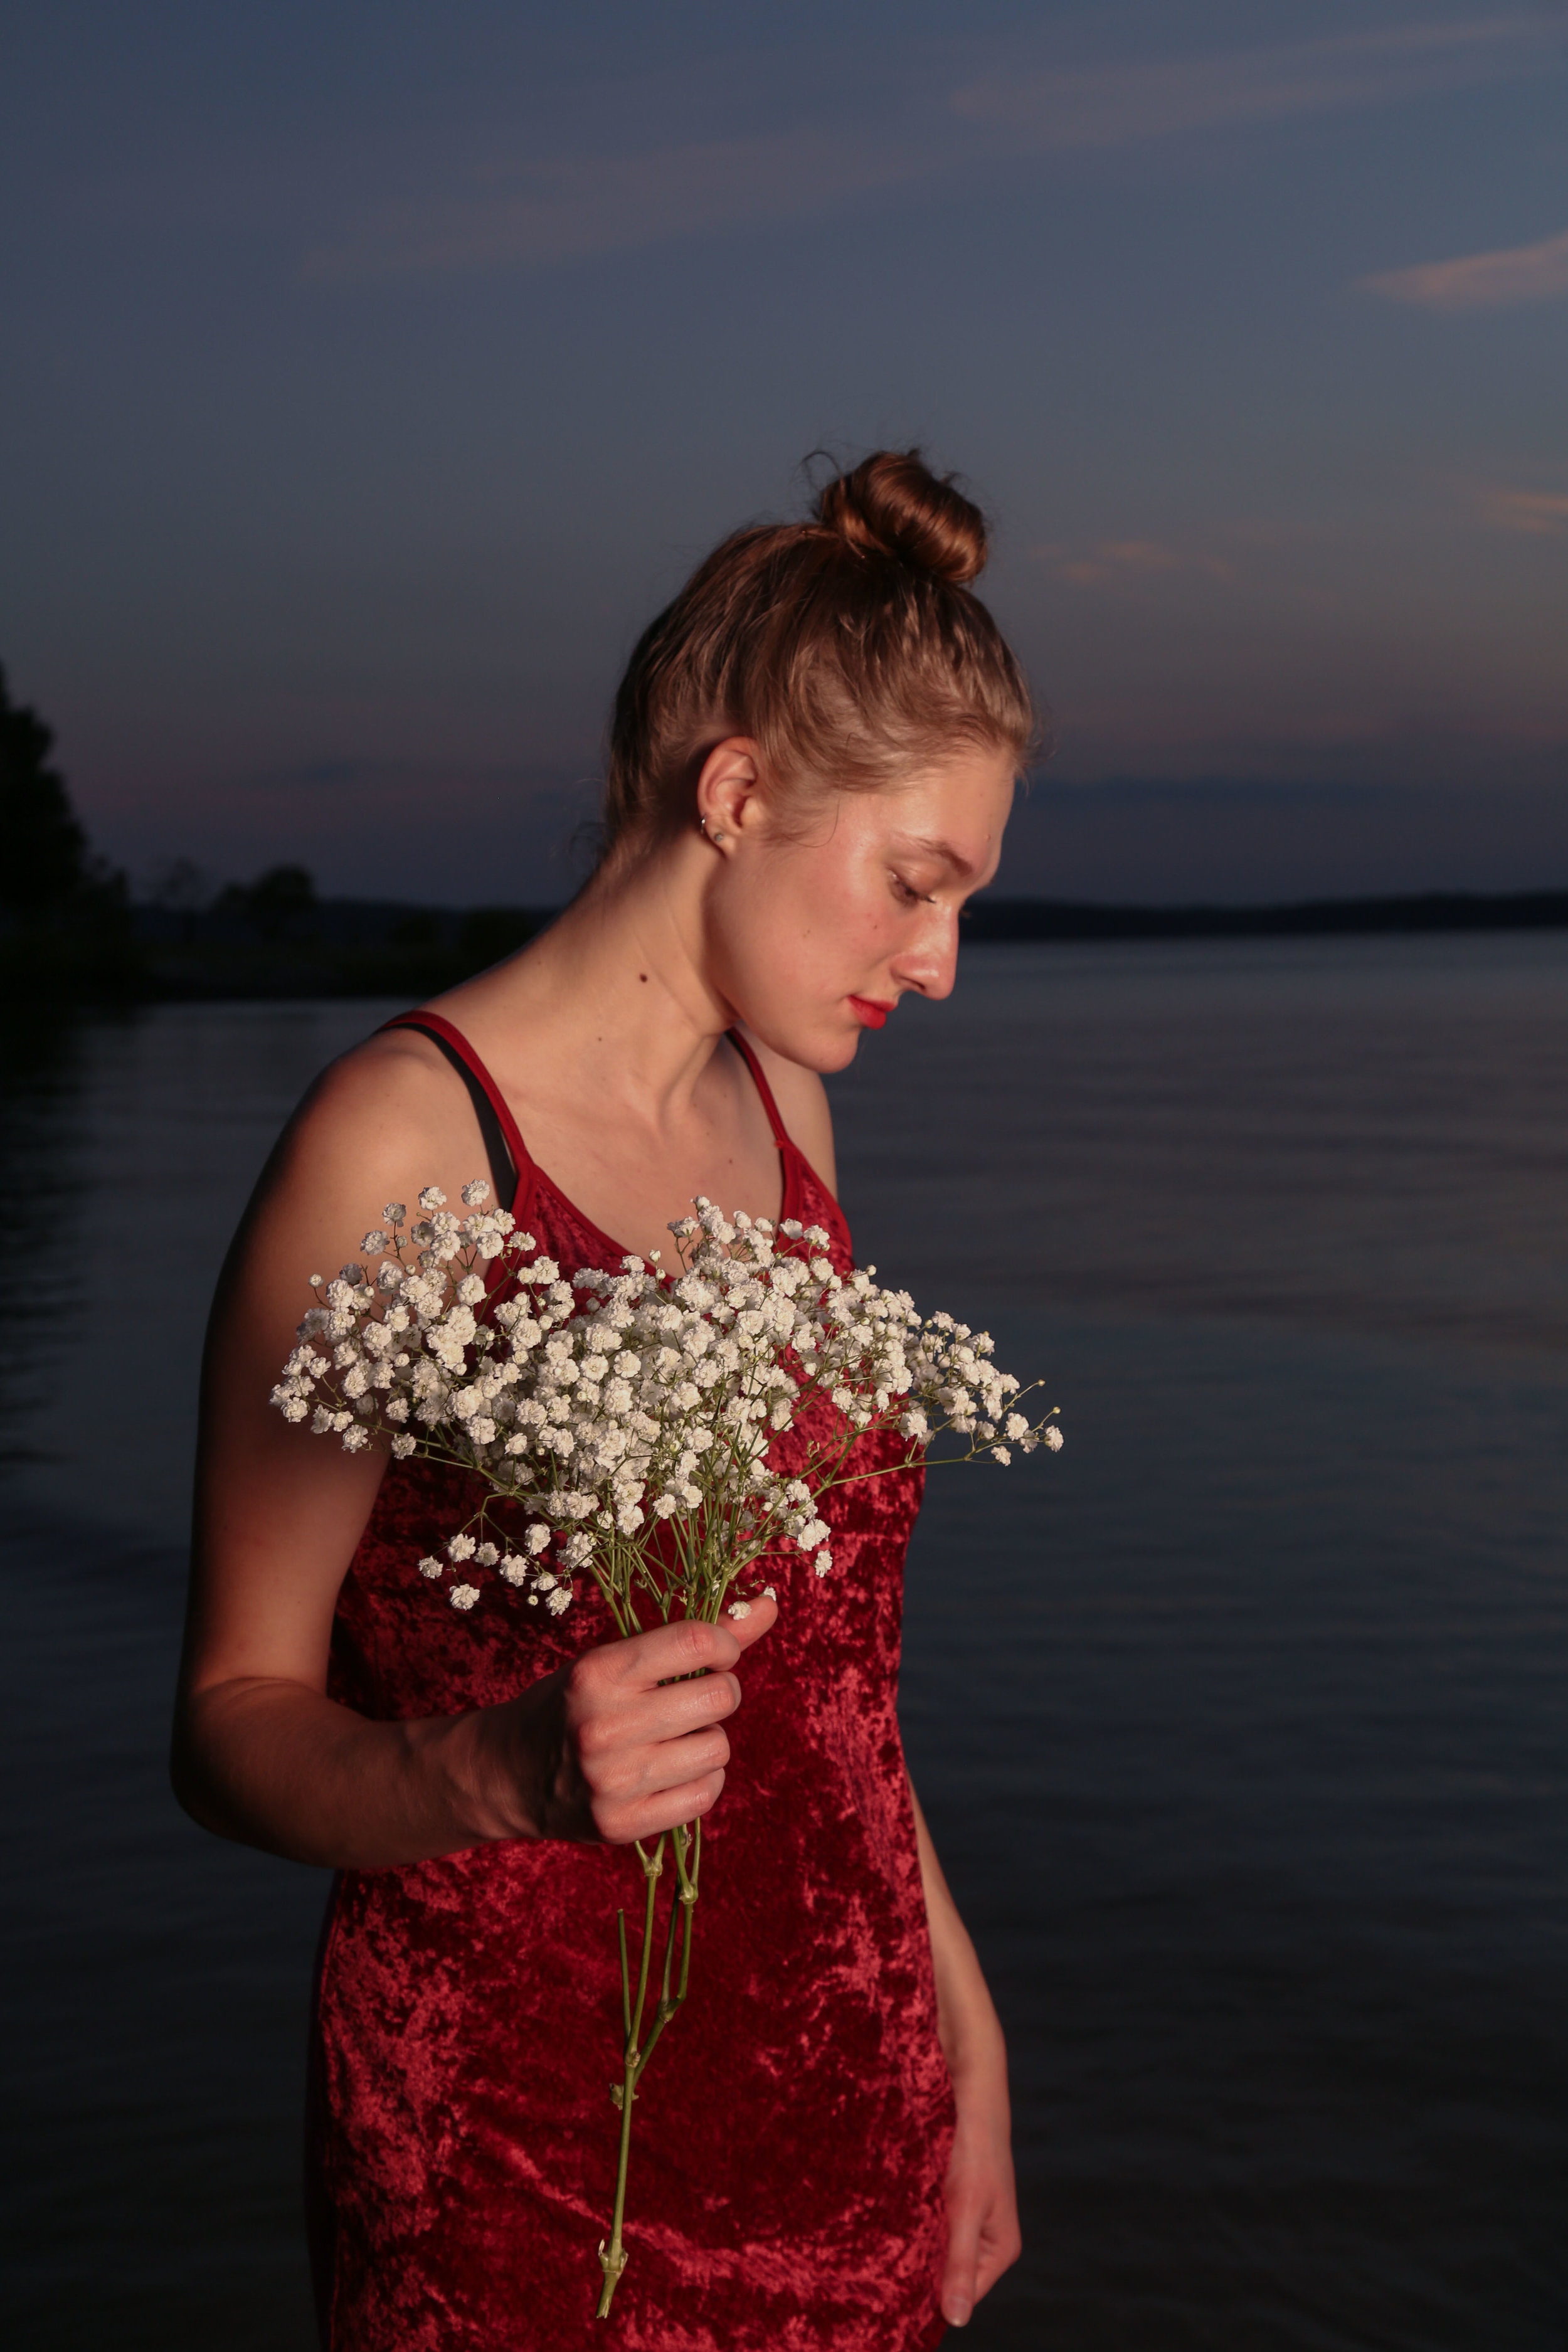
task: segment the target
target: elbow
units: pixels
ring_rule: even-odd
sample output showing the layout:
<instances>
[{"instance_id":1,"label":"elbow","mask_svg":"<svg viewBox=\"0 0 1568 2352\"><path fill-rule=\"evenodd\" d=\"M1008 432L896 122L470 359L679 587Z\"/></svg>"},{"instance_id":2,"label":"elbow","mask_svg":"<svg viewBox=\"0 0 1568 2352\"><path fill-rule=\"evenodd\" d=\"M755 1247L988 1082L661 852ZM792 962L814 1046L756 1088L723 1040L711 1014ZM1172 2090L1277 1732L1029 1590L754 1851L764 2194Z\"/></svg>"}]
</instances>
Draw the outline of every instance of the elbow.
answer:
<instances>
[{"instance_id":1,"label":"elbow","mask_svg":"<svg viewBox=\"0 0 1568 2352\"><path fill-rule=\"evenodd\" d=\"M216 1804L210 1772L205 1768L189 1699L183 1695L176 1707L169 1754L169 1782L175 1802L196 1825L219 1836L231 1834L222 1819L220 1808Z\"/></svg>"}]
</instances>

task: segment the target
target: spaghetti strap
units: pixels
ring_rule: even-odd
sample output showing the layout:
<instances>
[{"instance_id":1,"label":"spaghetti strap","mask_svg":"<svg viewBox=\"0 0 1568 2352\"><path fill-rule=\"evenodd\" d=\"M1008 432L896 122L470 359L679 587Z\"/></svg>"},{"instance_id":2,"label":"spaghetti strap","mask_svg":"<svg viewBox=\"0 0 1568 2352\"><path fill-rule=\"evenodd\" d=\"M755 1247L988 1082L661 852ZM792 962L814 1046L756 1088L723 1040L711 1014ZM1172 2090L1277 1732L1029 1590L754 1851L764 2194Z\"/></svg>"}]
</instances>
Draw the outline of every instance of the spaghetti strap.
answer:
<instances>
[{"instance_id":1,"label":"spaghetti strap","mask_svg":"<svg viewBox=\"0 0 1568 2352\"><path fill-rule=\"evenodd\" d=\"M737 1029L731 1029L727 1034L730 1042L741 1055L750 1071L771 1124L774 1142L781 1151L793 1149L792 1140L784 1125L773 1097L755 1053Z\"/></svg>"},{"instance_id":2,"label":"spaghetti strap","mask_svg":"<svg viewBox=\"0 0 1568 2352\"><path fill-rule=\"evenodd\" d=\"M383 1024L383 1031L411 1027L433 1042L463 1079L471 1098L487 1152L499 1205L515 1211L525 1176L532 1164L520 1130L503 1095L463 1034L441 1015L421 1008L402 1013Z\"/></svg>"},{"instance_id":3,"label":"spaghetti strap","mask_svg":"<svg viewBox=\"0 0 1568 2352\"><path fill-rule=\"evenodd\" d=\"M383 1024L383 1030L413 1029L428 1037L458 1073L468 1091L486 1149L498 1202L523 1218L535 1184L544 1181L580 1220L583 1216L533 1161L504 1096L464 1034L443 1016L422 1008L400 1013ZM784 1163L785 1214L795 1213L788 1205L805 1163L787 1132L756 1054L737 1029L726 1034L752 1076ZM838 1211L831 1194L826 1194L829 1223Z\"/></svg>"}]
</instances>

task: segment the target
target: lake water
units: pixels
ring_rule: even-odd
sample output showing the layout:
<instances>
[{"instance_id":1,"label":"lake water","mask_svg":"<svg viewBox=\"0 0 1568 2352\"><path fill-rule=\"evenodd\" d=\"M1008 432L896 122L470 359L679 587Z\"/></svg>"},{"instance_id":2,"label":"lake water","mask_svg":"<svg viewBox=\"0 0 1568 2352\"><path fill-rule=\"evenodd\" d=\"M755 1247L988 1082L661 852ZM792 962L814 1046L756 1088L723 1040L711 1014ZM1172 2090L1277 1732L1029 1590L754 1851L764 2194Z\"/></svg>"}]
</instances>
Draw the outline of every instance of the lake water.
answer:
<instances>
[{"instance_id":1,"label":"lake water","mask_svg":"<svg viewBox=\"0 0 1568 2352\"><path fill-rule=\"evenodd\" d=\"M968 2341L1037 2352L1562 2352L1568 2336L1568 939L1542 937L972 950L951 1005L906 1008L835 1088L844 1193L863 1259L997 1332L1003 1360L1047 1376L1069 1440L1059 1459L936 1479L911 1558L903 1717L917 1783L1002 2006L1014 2053L1026 2257L976 2315ZM311 1073L392 1008L338 1004L171 1007L5 1039L0 1373L6 1805L3 1918L8 2089L3 2137L8 2342L62 2352L305 2352L312 2342L297 2203L302 2047L321 1876L220 1844L186 1823L165 1791L163 1746L177 1637L195 1366L205 1302L229 1231L273 1132Z\"/></svg>"}]
</instances>

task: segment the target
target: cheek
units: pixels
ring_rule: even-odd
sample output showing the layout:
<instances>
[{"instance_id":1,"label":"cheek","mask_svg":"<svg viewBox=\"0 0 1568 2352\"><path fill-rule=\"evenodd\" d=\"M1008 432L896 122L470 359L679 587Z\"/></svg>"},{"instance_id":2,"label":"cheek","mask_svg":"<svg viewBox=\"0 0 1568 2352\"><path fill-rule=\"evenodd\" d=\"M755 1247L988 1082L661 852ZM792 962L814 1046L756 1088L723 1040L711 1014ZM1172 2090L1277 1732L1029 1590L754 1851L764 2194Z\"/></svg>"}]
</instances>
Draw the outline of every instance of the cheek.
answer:
<instances>
[{"instance_id":1,"label":"cheek","mask_svg":"<svg viewBox=\"0 0 1568 2352\"><path fill-rule=\"evenodd\" d=\"M865 963L881 945L880 908L844 859L798 851L759 859L725 896L719 950L726 990L735 1002L757 1007L786 999L801 1009L813 999L833 1004L864 977Z\"/></svg>"}]
</instances>

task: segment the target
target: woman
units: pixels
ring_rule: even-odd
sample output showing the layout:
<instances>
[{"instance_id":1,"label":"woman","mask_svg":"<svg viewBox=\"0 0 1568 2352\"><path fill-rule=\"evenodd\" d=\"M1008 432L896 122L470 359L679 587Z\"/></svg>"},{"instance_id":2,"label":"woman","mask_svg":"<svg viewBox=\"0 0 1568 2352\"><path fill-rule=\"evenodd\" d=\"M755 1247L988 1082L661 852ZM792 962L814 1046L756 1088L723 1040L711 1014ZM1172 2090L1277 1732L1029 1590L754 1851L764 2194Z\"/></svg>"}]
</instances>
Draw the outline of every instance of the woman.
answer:
<instances>
[{"instance_id":1,"label":"woman","mask_svg":"<svg viewBox=\"0 0 1568 2352\"><path fill-rule=\"evenodd\" d=\"M632 1883L626 1843L711 1815L695 1991L648 2083L633 2151L628 2266L610 2323L628 2347L912 2352L960 2324L1017 2252L1003 2035L905 1775L894 1714L903 1559L921 1479L901 1471L832 1497L833 1577L783 1576L782 1598L718 1628L677 1624L621 1643L590 1588L562 1619L504 1603L466 1619L444 1609L416 1567L453 1522L451 1472L313 1443L267 1404L316 1267L333 1267L382 1205L435 1181L454 1198L488 1159L500 1196L566 1271L659 1248L692 1198L825 1225L848 1266L822 1072L842 1068L907 992L940 999L953 986L958 909L993 875L1033 716L1018 666L969 586L986 554L981 515L913 455L882 452L829 485L806 524L742 530L717 550L637 647L615 708L602 863L585 891L539 941L347 1055L311 1090L262 1175L221 1282L205 1369L195 1580L174 1754L181 1801L215 1832L339 1872L323 1945L313 2048L312 2231L324 2342L335 2352L479 2352L587 2344L613 2178L619 1994L612 1922Z\"/></svg>"}]
</instances>

